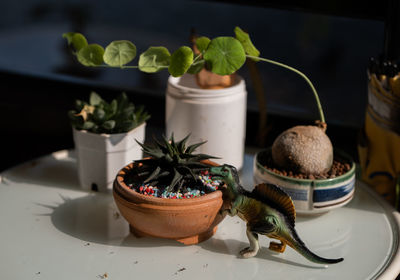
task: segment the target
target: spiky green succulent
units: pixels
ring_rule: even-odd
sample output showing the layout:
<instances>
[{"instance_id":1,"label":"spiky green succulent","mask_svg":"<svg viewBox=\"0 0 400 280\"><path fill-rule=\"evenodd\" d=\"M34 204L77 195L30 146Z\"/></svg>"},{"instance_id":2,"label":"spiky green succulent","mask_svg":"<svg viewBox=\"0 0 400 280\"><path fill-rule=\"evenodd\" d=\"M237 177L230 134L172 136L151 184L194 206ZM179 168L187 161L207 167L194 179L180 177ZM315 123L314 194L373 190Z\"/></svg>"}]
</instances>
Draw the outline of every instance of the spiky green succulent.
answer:
<instances>
[{"instance_id":1,"label":"spiky green succulent","mask_svg":"<svg viewBox=\"0 0 400 280\"><path fill-rule=\"evenodd\" d=\"M144 153L151 157L135 161L137 163L141 163L143 164L140 171L140 177L145 178L142 183L148 183L154 185L162 185L167 186L166 190L169 192L185 191L185 187L195 185L197 180L196 173L201 170L209 167L209 166L201 162L203 160L217 158L206 154L194 154L194 150L206 142L196 143L186 147L186 143L190 135L177 142L176 143L172 134L169 140L164 137L161 142L154 138L154 145L145 145L138 142Z\"/></svg>"},{"instance_id":2,"label":"spiky green succulent","mask_svg":"<svg viewBox=\"0 0 400 280\"><path fill-rule=\"evenodd\" d=\"M89 102L78 100L76 100L75 109L68 112L71 124L76 130L86 130L90 132L99 134L104 133L110 134L127 132L135 128L143 123L150 118L150 115L145 111L143 106L135 107L133 103L129 101L128 97L125 93L121 93L118 98L113 100L109 103L104 100L96 93L92 92L90 95Z\"/></svg>"}]
</instances>

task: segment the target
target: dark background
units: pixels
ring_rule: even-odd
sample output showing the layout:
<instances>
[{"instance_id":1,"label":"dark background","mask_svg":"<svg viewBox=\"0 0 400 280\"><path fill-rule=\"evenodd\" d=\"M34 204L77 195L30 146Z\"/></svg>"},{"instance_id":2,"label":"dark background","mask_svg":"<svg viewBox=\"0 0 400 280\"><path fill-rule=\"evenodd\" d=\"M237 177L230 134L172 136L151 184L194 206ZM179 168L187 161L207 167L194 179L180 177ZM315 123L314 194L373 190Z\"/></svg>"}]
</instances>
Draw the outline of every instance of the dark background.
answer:
<instances>
[{"instance_id":1,"label":"dark background","mask_svg":"<svg viewBox=\"0 0 400 280\"><path fill-rule=\"evenodd\" d=\"M58 150L73 147L71 127L68 122L67 113L76 98L86 99L91 91L95 90L107 99L111 99L122 91L126 91L135 104L144 104L152 115L148 133L162 133L164 128L164 99L168 72L150 75L134 70L106 69L89 69L78 65L70 54L61 35L69 30L83 32L89 40L106 46L111 40L128 39L137 45L139 54L150 46L166 46L171 52L182 45L188 45L191 30L195 29L198 34L210 37L233 34L233 28L237 25L249 32L262 57L279 61L303 71L313 82L319 93L328 124L328 134L335 146L348 152L357 159L357 131L362 127L367 99L367 79L366 72L370 56L389 56L397 58L395 51L398 42L392 38L397 32L396 8L391 7L393 1L380 1L370 5L353 4L348 1L297 1L203 1L163 0L131 1L87 0L80 1L21 0L0 2L0 86L1 170L32 158ZM248 92L247 145L262 147L270 145L277 134L292 125L312 123L318 116L312 93L305 82L295 74L265 63L257 65L265 90L264 95L268 113L268 121L263 130L268 132L263 139L258 138L259 107L246 66L239 73L246 78Z\"/></svg>"}]
</instances>

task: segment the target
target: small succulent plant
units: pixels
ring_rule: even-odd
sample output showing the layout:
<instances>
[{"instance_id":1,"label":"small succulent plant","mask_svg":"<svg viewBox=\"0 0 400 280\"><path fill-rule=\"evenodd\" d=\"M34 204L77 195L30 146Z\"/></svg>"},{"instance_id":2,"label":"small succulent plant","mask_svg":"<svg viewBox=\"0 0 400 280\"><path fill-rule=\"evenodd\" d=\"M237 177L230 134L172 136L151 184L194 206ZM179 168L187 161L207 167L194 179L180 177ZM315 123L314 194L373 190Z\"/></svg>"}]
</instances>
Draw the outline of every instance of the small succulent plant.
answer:
<instances>
[{"instance_id":1,"label":"small succulent plant","mask_svg":"<svg viewBox=\"0 0 400 280\"><path fill-rule=\"evenodd\" d=\"M172 134L169 140L164 137L161 142L155 139L154 140L155 145L145 145L138 142L144 152L151 157L135 161L135 163L142 163L138 171L137 171L141 178L145 178L142 183L150 183L153 185L162 185L167 186L166 190L169 192L185 191L186 187L195 185L198 179L196 175L199 171L209 167L209 166L201 162L203 160L217 158L206 154L193 154L194 150L206 142L197 143L186 147L186 143L190 135L177 142L176 143Z\"/></svg>"},{"instance_id":2,"label":"small succulent plant","mask_svg":"<svg viewBox=\"0 0 400 280\"><path fill-rule=\"evenodd\" d=\"M86 130L90 132L99 134L104 133L111 134L127 132L133 129L148 120L150 116L144 109L145 108L141 106L137 108L129 101L127 96L125 93L121 93L119 97L113 100L109 103L104 100L96 93L92 92L89 99L89 103L81 100L76 100L75 105L75 109L68 112L71 124L76 130Z\"/></svg>"}]
</instances>

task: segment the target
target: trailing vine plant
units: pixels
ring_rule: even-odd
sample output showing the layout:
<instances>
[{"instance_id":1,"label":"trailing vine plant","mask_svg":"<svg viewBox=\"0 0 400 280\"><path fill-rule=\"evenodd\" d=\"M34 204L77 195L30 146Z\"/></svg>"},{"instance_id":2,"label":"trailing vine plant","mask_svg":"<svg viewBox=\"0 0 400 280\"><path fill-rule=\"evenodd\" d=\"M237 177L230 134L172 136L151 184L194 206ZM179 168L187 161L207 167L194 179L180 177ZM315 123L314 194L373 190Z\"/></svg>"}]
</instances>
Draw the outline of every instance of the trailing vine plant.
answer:
<instances>
[{"instance_id":1,"label":"trailing vine plant","mask_svg":"<svg viewBox=\"0 0 400 280\"><path fill-rule=\"evenodd\" d=\"M200 53L196 56L190 47L186 46L182 46L171 54L168 49L162 46L151 46L144 52L140 54L137 65L129 65L137 55L137 48L133 43L127 40L120 40L111 42L105 49L98 44L89 44L83 34L72 32L64 33L63 37L67 39L68 43L72 48L77 59L81 64L91 67L115 67L125 69L129 69L133 68L148 73L154 73L162 70L167 69L172 76L177 77L181 76L186 73L194 74L198 73L204 68L216 74L223 75L230 75L240 69L248 58L257 62L262 61L276 65L285 68L294 72L301 76L309 85L313 93L318 109L321 123L325 124L325 119L324 115L317 92L311 81L300 71L285 64L268 59L260 57L260 53L253 44L248 33L244 32L241 28L235 27L234 31L235 37L228 36L218 37L211 39L204 37L197 38L196 42L196 46Z\"/></svg>"}]
</instances>

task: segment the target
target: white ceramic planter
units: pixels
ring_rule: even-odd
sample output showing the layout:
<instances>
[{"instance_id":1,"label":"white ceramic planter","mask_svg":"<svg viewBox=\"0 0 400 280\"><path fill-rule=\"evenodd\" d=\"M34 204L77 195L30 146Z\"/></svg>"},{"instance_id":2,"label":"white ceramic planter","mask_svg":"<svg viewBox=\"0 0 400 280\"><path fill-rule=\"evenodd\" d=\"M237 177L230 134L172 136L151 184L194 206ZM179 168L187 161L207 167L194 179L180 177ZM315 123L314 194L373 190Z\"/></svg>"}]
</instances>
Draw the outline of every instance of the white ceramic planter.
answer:
<instances>
[{"instance_id":1,"label":"white ceramic planter","mask_svg":"<svg viewBox=\"0 0 400 280\"><path fill-rule=\"evenodd\" d=\"M86 190L90 190L97 186L97 190L103 192L111 191L114 179L119 170L124 166L134 160L141 159L142 155L141 147L136 143L135 139L142 143L144 142L145 132L145 123L127 133L111 134L97 134L73 129L73 134L78 162L78 174L81 187Z\"/></svg>"},{"instance_id":2,"label":"white ceramic planter","mask_svg":"<svg viewBox=\"0 0 400 280\"><path fill-rule=\"evenodd\" d=\"M246 110L247 94L244 80L238 76L235 84L229 88L221 89L201 89L196 83L194 75L185 75L179 78L169 77L166 98L166 134L168 138L173 132L175 139L181 139L190 133L191 135L189 144L207 140L207 143L199 147L197 152L204 153L220 157L216 162L221 164L226 163L233 165L238 169L242 169L244 153L246 120Z\"/></svg>"}]
</instances>

